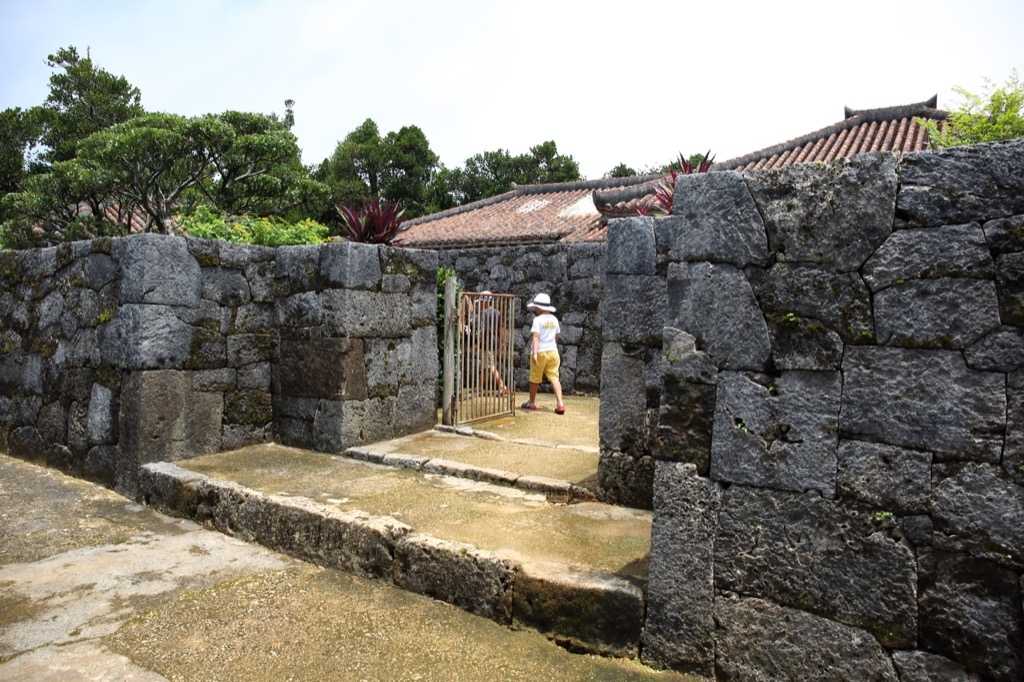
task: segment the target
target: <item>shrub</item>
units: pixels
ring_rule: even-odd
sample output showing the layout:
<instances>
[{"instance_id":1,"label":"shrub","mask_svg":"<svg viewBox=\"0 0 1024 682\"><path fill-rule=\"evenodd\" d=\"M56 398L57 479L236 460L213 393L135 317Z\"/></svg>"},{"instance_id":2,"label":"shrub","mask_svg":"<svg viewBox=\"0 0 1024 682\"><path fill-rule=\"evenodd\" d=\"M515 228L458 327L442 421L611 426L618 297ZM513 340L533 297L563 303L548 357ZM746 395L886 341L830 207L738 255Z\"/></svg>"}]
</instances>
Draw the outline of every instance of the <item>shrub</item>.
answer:
<instances>
[{"instance_id":1,"label":"shrub","mask_svg":"<svg viewBox=\"0 0 1024 682\"><path fill-rule=\"evenodd\" d=\"M405 210L400 203L389 203L374 199L364 203L360 210L348 205L338 205L338 211L341 217L340 226L342 234L345 238L356 242L386 244L391 243L403 230L401 218Z\"/></svg>"},{"instance_id":2,"label":"shrub","mask_svg":"<svg viewBox=\"0 0 1024 682\"><path fill-rule=\"evenodd\" d=\"M1020 81L1017 70L1013 70L1004 87L996 88L989 79L984 79L986 84L982 95L976 95L959 86L952 89L963 98L958 110L951 112L947 120L942 122L933 120L915 119L928 132L930 148L941 148L1024 137L1024 117L1021 112L1024 107L1024 85Z\"/></svg>"},{"instance_id":3,"label":"shrub","mask_svg":"<svg viewBox=\"0 0 1024 682\"><path fill-rule=\"evenodd\" d=\"M190 236L206 239L274 247L287 245L316 244L325 241L329 232L327 226L308 219L303 221L289 222L277 217L223 216L205 206L199 206L190 215L177 217L182 230Z\"/></svg>"}]
</instances>

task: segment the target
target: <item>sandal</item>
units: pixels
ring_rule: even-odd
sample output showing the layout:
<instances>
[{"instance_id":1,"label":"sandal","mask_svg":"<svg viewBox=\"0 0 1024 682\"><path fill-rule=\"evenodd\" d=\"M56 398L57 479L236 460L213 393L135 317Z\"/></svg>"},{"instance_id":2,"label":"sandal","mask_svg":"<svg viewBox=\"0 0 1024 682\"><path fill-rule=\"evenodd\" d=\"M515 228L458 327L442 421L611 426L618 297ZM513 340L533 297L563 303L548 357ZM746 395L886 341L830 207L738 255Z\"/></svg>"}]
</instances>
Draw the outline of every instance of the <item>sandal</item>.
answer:
<instances>
[{"instance_id":1,"label":"sandal","mask_svg":"<svg viewBox=\"0 0 1024 682\"><path fill-rule=\"evenodd\" d=\"M525 402L521 405L521 409L528 410L537 410L537 406L535 404L531 404L528 400L527 402Z\"/></svg>"},{"instance_id":2,"label":"sandal","mask_svg":"<svg viewBox=\"0 0 1024 682\"><path fill-rule=\"evenodd\" d=\"M559 415L561 415L565 414L566 409L564 405L563 406L559 406L555 409L555 413Z\"/></svg>"}]
</instances>

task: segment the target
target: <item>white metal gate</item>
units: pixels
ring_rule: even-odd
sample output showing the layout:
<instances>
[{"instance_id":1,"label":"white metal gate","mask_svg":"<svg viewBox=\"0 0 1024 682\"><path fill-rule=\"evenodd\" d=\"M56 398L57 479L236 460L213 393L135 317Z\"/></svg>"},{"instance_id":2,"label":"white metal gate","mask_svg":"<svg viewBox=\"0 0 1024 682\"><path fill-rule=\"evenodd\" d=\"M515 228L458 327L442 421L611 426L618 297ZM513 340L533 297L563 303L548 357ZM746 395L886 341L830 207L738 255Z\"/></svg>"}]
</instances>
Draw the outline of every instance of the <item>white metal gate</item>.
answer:
<instances>
[{"instance_id":1,"label":"white metal gate","mask_svg":"<svg viewBox=\"0 0 1024 682\"><path fill-rule=\"evenodd\" d=\"M485 292L464 292L458 295L452 312L446 300L444 423L455 425L515 414L514 366L514 295ZM453 350L449 354L449 343Z\"/></svg>"}]
</instances>

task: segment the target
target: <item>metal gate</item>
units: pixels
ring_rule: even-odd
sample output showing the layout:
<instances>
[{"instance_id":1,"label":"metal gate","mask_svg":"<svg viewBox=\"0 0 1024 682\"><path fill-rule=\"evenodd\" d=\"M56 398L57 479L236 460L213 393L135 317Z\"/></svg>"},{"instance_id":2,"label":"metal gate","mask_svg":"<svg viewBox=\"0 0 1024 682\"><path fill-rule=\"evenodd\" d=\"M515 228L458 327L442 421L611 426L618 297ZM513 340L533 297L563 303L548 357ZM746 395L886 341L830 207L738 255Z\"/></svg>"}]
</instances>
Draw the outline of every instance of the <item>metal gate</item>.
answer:
<instances>
[{"instance_id":1,"label":"metal gate","mask_svg":"<svg viewBox=\"0 0 1024 682\"><path fill-rule=\"evenodd\" d=\"M514 362L514 295L485 292L464 292L457 295L454 310L446 326L444 423L455 425L515 414ZM448 344L453 345L453 352L449 354ZM453 366L449 367L449 357Z\"/></svg>"}]
</instances>

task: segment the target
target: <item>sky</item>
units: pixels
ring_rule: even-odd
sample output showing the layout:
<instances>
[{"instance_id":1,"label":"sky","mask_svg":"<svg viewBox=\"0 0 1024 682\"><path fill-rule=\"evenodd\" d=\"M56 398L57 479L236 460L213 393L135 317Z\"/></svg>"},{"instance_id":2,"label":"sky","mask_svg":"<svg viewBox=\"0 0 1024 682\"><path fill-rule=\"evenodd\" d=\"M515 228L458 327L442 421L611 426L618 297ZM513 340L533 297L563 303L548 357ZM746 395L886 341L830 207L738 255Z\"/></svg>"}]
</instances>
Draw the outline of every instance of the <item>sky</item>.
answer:
<instances>
[{"instance_id":1,"label":"sky","mask_svg":"<svg viewBox=\"0 0 1024 682\"><path fill-rule=\"evenodd\" d=\"M42 105L53 73L45 58L63 47L74 46L98 66L140 88L144 109L193 116L235 110L284 115L284 100L295 100L295 133L306 164L324 161L346 135L371 117L382 134L418 125L445 166L460 167L474 154L503 149L516 156L547 140L554 140L560 153L573 156L586 179L600 178L621 162L640 171L709 150L721 161L762 149L840 122L845 108L866 109L916 103L937 95L939 108L954 109L962 102L954 87L982 94L986 78L1001 87L1015 69L1024 71L1024 3L1019 0L928 1L666 0L659 2L579 0L0 0L0 109Z\"/></svg>"}]
</instances>

